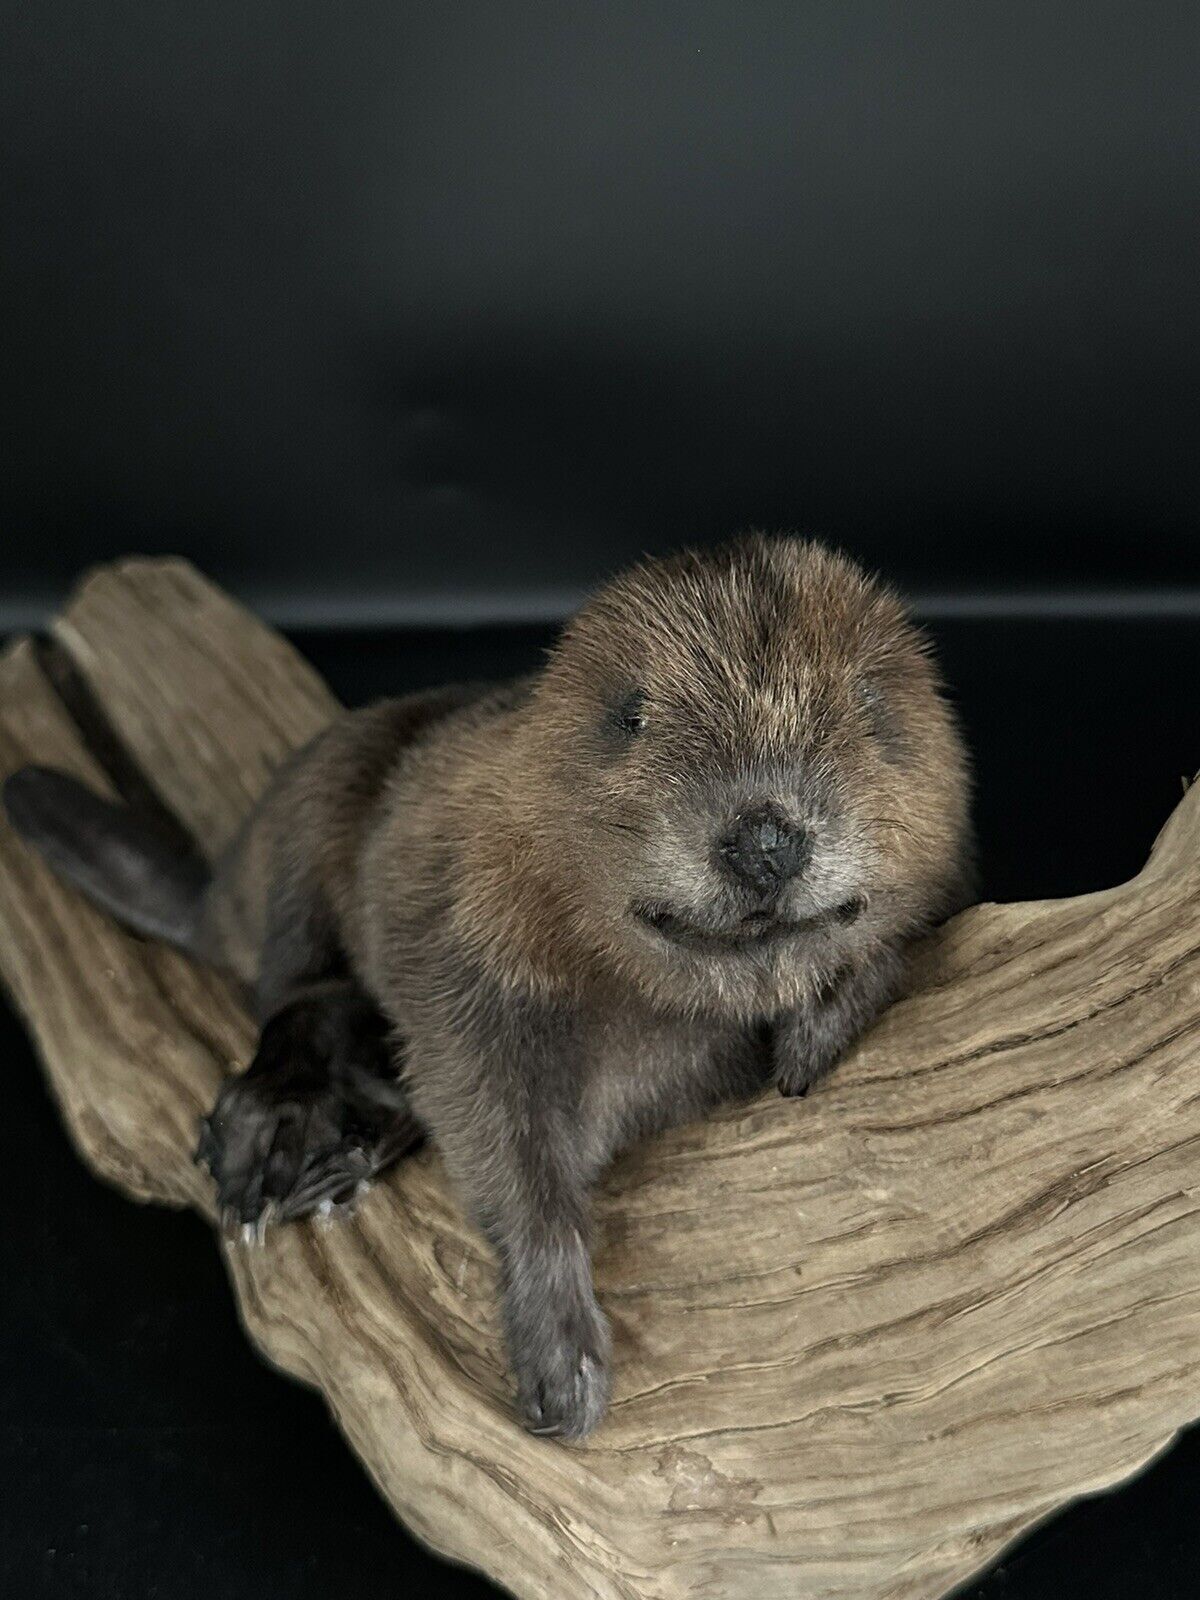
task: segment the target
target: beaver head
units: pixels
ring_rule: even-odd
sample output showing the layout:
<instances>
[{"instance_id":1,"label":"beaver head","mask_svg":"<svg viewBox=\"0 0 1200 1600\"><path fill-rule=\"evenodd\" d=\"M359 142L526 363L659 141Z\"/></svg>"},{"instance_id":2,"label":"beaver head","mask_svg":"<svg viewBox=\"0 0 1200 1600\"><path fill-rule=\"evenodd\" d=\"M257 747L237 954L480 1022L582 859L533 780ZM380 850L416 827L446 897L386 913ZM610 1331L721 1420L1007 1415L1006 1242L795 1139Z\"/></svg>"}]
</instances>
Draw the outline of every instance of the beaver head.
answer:
<instances>
[{"instance_id":1,"label":"beaver head","mask_svg":"<svg viewBox=\"0 0 1200 1600\"><path fill-rule=\"evenodd\" d=\"M895 597L844 556L802 539L749 535L719 548L645 562L611 581L569 622L531 694L524 776L540 877L572 926L563 951L590 948L595 960L662 1004L755 1015L799 1002L834 965L922 929L948 908L969 853L966 761L928 646Z\"/></svg>"}]
</instances>

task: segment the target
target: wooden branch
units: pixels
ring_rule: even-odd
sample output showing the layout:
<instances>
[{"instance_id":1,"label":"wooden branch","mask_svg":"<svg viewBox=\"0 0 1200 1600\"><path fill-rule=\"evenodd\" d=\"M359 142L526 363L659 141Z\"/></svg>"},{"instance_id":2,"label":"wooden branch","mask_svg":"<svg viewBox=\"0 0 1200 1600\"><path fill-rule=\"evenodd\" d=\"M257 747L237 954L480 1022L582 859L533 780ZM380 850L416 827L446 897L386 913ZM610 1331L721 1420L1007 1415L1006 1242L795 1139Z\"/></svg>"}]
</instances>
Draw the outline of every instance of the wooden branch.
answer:
<instances>
[{"instance_id":1,"label":"wooden branch","mask_svg":"<svg viewBox=\"0 0 1200 1600\"><path fill-rule=\"evenodd\" d=\"M274 1362L322 1389L346 1435L402 1518L436 1548L479 1567L520 1597L559 1600L882 1600L943 1595L1049 1510L1136 1470L1200 1412L1200 928L1196 918L1200 792L1190 792L1159 837L1147 868L1127 885L1070 901L975 907L928 947L915 994L890 1012L826 1086L802 1103L767 1096L647 1145L618 1165L598 1198L597 1283L614 1326L616 1389L611 1419L577 1449L526 1436L512 1419L488 1255L448 1194L436 1155L422 1154L376 1188L351 1222L278 1230L263 1248L223 1245L247 1329ZM55 627L51 654L19 641L0 663L0 775L33 758L105 781L55 683L73 663L165 800L209 847L222 841L282 755L327 719L334 701L289 647L179 562L131 562L91 575ZM95 1170L141 1198L208 1206L207 1184L190 1164L195 1121L231 1064L246 1062L252 1030L220 981L123 934L57 884L0 822L0 969L37 1042L72 1137Z\"/></svg>"}]
</instances>

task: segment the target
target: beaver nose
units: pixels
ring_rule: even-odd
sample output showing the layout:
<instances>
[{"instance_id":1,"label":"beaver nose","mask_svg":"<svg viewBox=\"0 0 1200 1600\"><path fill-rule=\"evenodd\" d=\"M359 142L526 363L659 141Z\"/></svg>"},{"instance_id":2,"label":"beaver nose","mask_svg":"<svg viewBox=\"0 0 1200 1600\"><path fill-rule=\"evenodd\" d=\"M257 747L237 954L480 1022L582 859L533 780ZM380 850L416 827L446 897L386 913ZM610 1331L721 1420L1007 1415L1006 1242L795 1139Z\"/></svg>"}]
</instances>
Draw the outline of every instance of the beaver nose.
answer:
<instances>
[{"instance_id":1,"label":"beaver nose","mask_svg":"<svg viewBox=\"0 0 1200 1600\"><path fill-rule=\"evenodd\" d=\"M793 823L775 807L762 805L739 815L729 832L719 841L718 852L724 866L738 879L762 894L774 893L803 870L812 855L811 841L806 831Z\"/></svg>"}]
</instances>

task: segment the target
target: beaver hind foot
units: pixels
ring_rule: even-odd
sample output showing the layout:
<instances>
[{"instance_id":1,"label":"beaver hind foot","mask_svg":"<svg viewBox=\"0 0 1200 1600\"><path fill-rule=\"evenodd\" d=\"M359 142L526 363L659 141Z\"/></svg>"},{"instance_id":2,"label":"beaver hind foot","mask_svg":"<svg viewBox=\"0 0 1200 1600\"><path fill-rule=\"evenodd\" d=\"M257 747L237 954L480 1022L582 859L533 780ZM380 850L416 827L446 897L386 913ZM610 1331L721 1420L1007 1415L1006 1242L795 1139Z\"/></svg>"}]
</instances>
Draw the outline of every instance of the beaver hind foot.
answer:
<instances>
[{"instance_id":1,"label":"beaver hind foot","mask_svg":"<svg viewBox=\"0 0 1200 1600\"><path fill-rule=\"evenodd\" d=\"M422 1133L398 1076L383 1017L353 983L338 983L298 997L271 1016L262 1030L256 1055L245 1073L224 1086L211 1115L202 1121L196 1159L214 1177L221 1220L260 1236L270 1221L289 1221L309 1214L328 1215L352 1202L371 1180L422 1141Z\"/></svg>"}]
</instances>

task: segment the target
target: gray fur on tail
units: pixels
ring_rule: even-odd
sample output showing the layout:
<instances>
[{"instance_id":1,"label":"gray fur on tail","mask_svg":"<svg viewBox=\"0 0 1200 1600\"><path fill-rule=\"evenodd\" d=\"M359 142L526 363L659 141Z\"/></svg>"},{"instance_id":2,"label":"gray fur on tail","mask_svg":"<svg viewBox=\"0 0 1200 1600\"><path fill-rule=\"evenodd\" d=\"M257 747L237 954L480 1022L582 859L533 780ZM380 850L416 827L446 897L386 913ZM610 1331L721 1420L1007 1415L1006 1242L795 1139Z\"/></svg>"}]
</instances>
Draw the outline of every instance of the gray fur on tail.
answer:
<instances>
[{"instance_id":1,"label":"gray fur on tail","mask_svg":"<svg viewBox=\"0 0 1200 1600\"><path fill-rule=\"evenodd\" d=\"M13 827L64 880L133 931L194 953L201 902L210 877L209 866L183 834L120 803L105 799L69 775L47 767L27 766L10 776L3 786L4 805Z\"/></svg>"}]
</instances>

